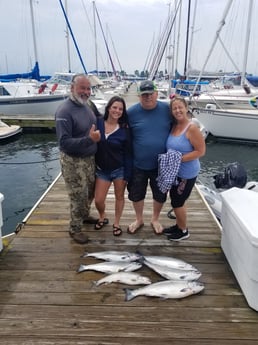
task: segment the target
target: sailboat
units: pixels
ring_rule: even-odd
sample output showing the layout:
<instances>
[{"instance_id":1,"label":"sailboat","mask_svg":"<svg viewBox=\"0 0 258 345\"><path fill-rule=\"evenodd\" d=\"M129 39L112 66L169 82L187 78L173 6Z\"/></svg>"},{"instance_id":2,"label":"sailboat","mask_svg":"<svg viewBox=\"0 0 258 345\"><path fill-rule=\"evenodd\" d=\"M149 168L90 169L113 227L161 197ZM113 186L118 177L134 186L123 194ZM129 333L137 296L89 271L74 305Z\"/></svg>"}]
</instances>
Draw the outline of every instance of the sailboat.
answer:
<instances>
[{"instance_id":1,"label":"sailboat","mask_svg":"<svg viewBox=\"0 0 258 345\"><path fill-rule=\"evenodd\" d=\"M27 79L31 74L18 74L17 77L22 77L22 80L14 81L6 81L8 80L12 80L15 75L6 76L5 81L0 82L0 115L11 116L25 115L29 118L39 115L44 116L50 116L54 117L55 112L59 104L68 96L69 92L65 89L57 89L57 84L49 88L46 83L39 83L40 77L38 63L34 22L34 18L32 0L30 0L30 7L33 39L35 58L36 62L35 67L33 70L33 79Z\"/></svg>"},{"instance_id":2,"label":"sailboat","mask_svg":"<svg viewBox=\"0 0 258 345\"><path fill-rule=\"evenodd\" d=\"M233 96L233 95L229 98L224 98L224 104L220 103L221 107L218 104L211 101L204 107L195 107L194 100L191 106L193 106L192 113L204 126L209 132L211 134L216 137L233 140L250 141L258 142L258 133L257 129L258 125L257 94L255 95L248 93L248 96L242 96L240 94ZM249 88L244 85L244 81L245 75L250 31L253 6L253 0L249 0L249 4L246 35L246 43L244 49L245 53L244 60L244 65L242 75L242 84L246 89L247 93ZM213 100L218 100L214 93L213 94ZM248 106L245 107L244 97ZM232 107L226 107L226 105L230 106Z\"/></svg>"}]
</instances>

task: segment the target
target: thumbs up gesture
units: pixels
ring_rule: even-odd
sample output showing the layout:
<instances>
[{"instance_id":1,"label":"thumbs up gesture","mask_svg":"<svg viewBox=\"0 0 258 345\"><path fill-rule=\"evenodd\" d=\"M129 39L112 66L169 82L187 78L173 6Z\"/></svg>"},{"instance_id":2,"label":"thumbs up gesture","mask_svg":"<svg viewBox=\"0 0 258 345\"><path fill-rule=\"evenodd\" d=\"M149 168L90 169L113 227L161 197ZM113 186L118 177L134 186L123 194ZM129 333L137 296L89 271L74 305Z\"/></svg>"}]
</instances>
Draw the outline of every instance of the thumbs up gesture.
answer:
<instances>
[{"instance_id":1,"label":"thumbs up gesture","mask_svg":"<svg viewBox=\"0 0 258 345\"><path fill-rule=\"evenodd\" d=\"M91 128L89 133L89 137L95 142L96 142L100 141L101 135L100 136L100 131L95 129L97 128L96 127L94 123Z\"/></svg>"}]
</instances>

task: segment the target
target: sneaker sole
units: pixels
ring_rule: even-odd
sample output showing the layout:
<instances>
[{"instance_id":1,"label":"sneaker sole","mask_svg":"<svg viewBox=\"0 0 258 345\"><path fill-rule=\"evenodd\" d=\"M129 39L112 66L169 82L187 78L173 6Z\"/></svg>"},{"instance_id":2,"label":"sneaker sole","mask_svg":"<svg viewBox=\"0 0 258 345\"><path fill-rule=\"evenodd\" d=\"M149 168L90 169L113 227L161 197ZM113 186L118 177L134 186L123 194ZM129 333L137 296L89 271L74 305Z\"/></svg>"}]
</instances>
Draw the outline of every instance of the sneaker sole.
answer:
<instances>
[{"instance_id":1,"label":"sneaker sole","mask_svg":"<svg viewBox=\"0 0 258 345\"><path fill-rule=\"evenodd\" d=\"M168 238L168 240L172 241L176 241L176 242L180 241L184 239L186 239L190 237L190 234L187 234L187 235L180 237L182 238L176 239Z\"/></svg>"}]
</instances>

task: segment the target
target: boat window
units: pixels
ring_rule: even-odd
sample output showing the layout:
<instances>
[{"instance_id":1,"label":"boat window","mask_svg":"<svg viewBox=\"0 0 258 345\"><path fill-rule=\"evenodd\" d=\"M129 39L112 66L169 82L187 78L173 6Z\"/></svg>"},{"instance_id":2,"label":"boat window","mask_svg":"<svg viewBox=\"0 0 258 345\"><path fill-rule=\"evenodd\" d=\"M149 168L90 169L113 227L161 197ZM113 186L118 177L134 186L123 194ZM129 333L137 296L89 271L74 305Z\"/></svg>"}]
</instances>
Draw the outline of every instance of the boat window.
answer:
<instances>
[{"instance_id":1,"label":"boat window","mask_svg":"<svg viewBox=\"0 0 258 345\"><path fill-rule=\"evenodd\" d=\"M0 96L3 96L10 95L10 94L4 87L0 85Z\"/></svg>"}]
</instances>

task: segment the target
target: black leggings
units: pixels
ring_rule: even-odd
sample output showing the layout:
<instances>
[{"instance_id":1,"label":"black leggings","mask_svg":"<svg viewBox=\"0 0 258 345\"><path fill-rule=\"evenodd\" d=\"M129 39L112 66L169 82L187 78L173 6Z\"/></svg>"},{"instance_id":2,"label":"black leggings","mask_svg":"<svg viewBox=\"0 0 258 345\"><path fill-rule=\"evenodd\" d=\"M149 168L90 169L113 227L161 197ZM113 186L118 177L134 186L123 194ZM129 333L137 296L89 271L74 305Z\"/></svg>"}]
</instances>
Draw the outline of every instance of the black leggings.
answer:
<instances>
[{"instance_id":1,"label":"black leggings","mask_svg":"<svg viewBox=\"0 0 258 345\"><path fill-rule=\"evenodd\" d=\"M169 192L171 200L171 206L174 208L178 208L183 206L185 202L189 197L194 186L197 176L191 179L183 179L179 177L177 179L178 183L177 185L173 185Z\"/></svg>"}]
</instances>

